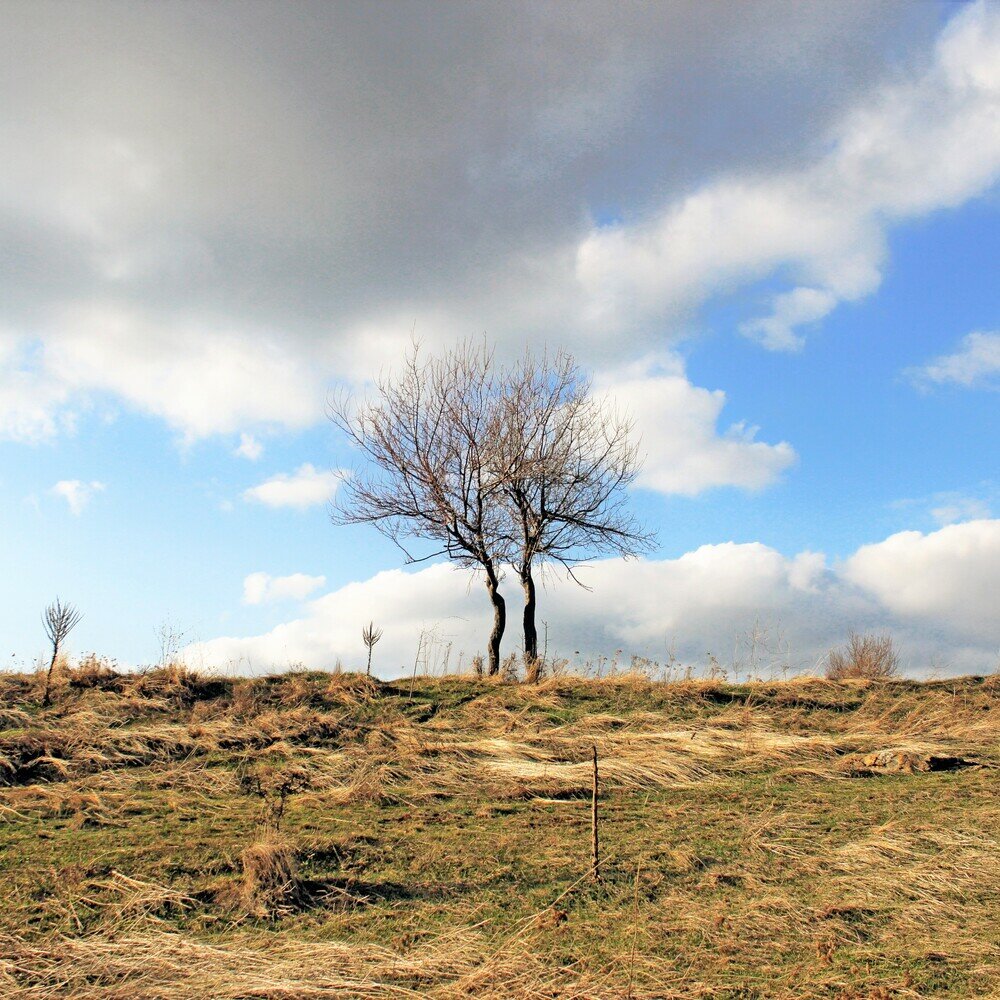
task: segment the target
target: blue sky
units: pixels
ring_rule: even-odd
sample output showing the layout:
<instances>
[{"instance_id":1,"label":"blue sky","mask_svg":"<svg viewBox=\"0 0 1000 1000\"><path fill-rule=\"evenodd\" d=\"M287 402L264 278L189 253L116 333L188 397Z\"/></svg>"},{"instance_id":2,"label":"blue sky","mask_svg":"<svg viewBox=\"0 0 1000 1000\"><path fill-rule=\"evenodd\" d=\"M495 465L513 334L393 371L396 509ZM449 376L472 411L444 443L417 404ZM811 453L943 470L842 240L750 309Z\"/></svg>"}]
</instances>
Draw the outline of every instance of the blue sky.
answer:
<instances>
[{"instance_id":1,"label":"blue sky","mask_svg":"<svg viewBox=\"0 0 1000 1000\"><path fill-rule=\"evenodd\" d=\"M1000 8L995 4L750 4L728 8L721 29L694 4L650 5L618 17L597 3L582 27L558 7L516 6L509 24L497 24L490 8L402 5L393 24L359 8L164 4L154 8L6 6L10 64L0 134L14 154L0 172L0 283L0 632L8 665L29 664L44 646L38 613L57 594L85 612L72 644L137 665L156 660L163 623L183 634L194 664L255 670L357 661L363 621L385 622L383 673L411 663L421 630L433 631L436 654L478 651L488 605L466 576L439 566L401 572L401 554L371 529L332 527L325 511L337 471L356 463L323 414L328 391L365 382L400 356L413 327L431 350L484 331L503 357L541 345L569 347L593 374L597 388L633 409L647 459L632 502L660 540L642 563L595 562L586 594L552 577L540 608L558 652L595 656L624 650L662 658L670 646L692 663L721 648L734 661L753 622L766 623L772 655L805 670L852 628L891 628L913 673L993 669L1000 650L993 597L1000 582L1000 296ZM261 47L253 64L233 37Z\"/></svg>"}]
</instances>

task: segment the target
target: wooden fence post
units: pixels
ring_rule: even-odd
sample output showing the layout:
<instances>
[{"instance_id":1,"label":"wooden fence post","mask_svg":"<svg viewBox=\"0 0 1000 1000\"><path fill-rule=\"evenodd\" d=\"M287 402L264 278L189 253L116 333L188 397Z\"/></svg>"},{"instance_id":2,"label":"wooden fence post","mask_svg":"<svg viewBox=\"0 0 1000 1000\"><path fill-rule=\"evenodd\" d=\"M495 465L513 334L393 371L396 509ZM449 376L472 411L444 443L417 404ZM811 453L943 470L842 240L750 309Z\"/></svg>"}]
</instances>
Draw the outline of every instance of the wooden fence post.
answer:
<instances>
[{"instance_id":1,"label":"wooden fence post","mask_svg":"<svg viewBox=\"0 0 1000 1000\"><path fill-rule=\"evenodd\" d=\"M598 754L596 745L592 747L593 773L591 821L592 829L592 869L594 882L600 882L600 864L598 818L598 801L599 787Z\"/></svg>"}]
</instances>

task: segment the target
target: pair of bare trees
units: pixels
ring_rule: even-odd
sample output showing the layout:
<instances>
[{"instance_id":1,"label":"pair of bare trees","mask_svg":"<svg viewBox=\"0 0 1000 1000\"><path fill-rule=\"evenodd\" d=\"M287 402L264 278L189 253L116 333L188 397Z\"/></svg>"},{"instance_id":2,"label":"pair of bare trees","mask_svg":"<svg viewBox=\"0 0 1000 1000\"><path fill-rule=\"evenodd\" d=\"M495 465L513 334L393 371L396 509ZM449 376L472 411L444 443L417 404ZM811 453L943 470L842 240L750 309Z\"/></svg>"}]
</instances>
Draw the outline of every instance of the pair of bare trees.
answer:
<instances>
[{"instance_id":1,"label":"pair of bare trees","mask_svg":"<svg viewBox=\"0 0 1000 1000\"><path fill-rule=\"evenodd\" d=\"M414 346L396 375L379 377L371 395L357 405L347 396L331 406L331 416L367 460L365 469L345 481L332 512L336 523L370 523L399 546L411 563L442 556L482 573L494 614L488 645L488 672L499 672L501 642L506 626L506 602L499 588L507 566L514 568L524 593L523 632L526 662L534 664L538 655L535 569L546 561L560 564L572 575L574 565L597 554L634 555L651 542L626 508L626 489L639 470L631 422L593 395L590 384L570 354L525 356L515 365L501 366L490 349L468 342L426 361ZM434 552L417 557L406 547L414 537L434 542Z\"/></svg>"}]
</instances>

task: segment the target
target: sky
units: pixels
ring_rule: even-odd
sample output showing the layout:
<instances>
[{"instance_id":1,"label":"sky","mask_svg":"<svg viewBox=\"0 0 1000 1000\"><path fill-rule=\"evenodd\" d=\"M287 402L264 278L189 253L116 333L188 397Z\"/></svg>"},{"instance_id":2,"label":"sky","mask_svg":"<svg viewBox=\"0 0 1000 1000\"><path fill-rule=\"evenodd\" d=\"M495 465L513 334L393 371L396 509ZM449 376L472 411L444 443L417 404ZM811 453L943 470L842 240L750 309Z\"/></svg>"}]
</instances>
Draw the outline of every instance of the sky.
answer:
<instances>
[{"instance_id":1,"label":"sky","mask_svg":"<svg viewBox=\"0 0 1000 1000\"><path fill-rule=\"evenodd\" d=\"M333 526L327 505L360 460L326 418L331 392L364 391L417 337L429 352L484 335L502 360L545 347L570 349L604 393L634 417L644 462L630 501L658 542L641 560L593 559L579 574L587 590L548 571L538 611L550 655L596 666L637 656L739 673L811 671L852 630L891 630L912 676L994 671L1000 653L1000 2L823 2L519 3L59 3L7 0L0 15L0 667L29 668L46 646L39 613L58 594L85 614L70 643L134 667L157 662L174 645L192 667L254 673L363 664L362 626L372 619L383 628L374 671L458 669L483 649L491 610L480 582L442 562L412 565L372 528ZM517 592L506 582L512 620L502 651L517 653Z\"/></svg>"}]
</instances>

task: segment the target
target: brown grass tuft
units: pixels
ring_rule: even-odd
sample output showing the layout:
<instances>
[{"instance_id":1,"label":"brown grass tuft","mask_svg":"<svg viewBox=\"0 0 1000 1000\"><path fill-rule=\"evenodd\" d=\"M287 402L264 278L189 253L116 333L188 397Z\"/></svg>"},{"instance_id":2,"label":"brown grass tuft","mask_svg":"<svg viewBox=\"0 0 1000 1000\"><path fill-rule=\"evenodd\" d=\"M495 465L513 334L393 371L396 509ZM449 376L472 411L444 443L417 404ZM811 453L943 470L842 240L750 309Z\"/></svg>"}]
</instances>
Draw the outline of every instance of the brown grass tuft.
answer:
<instances>
[{"instance_id":1,"label":"brown grass tuft","mask_svg":"<svg viewBox=\"0 0 1000 1000\"><path fill-rule=\"evenodd\" d=\"M240 855L241 874L237 883L220 891L217 898L219 903L241 914L261 919L274 919L293 911L303 901L303 891L299 880L296 850L290 840L274 832L269 832L246 847Z\"/></svg>"}]
</instances>

